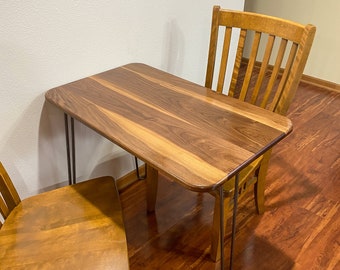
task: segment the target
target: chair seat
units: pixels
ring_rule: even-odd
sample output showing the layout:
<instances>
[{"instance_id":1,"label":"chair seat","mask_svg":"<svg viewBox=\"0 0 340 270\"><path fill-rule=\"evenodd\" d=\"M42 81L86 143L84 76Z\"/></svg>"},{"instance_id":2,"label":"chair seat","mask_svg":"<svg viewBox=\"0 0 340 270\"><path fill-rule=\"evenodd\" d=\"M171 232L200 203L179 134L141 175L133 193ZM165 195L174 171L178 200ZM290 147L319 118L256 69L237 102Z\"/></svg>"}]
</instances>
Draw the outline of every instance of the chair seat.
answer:
<instances>
[{"instance_id":1,"label":"chair seat","mask_svg":"<svg viewBox=\"0 0 340 270\"><path fill-rule=\"evenodd\" d=\"M0 231L0 269L129 269L128 263L127 244L119 198L114 180L109 176L90 180L37 195L23 200L20 204L15 207L5 221Z\"/></svg>"}]
</instances>

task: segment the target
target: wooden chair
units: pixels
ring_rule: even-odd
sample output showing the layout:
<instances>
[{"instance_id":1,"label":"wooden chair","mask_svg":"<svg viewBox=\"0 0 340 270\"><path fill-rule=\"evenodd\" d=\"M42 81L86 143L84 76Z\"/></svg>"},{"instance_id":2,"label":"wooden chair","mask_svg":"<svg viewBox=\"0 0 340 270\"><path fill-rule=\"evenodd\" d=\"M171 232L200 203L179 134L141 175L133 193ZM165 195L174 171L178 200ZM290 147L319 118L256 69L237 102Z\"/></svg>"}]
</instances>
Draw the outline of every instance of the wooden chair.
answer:
<instances>
[{"instance_id":1,"label":"wooden chair","mask_svg":"<svg viewBox=\"0 0 340 270\"><path fill-rule=\"evenodd\" d=\"M287 20L253 13L227 10L223 10L218 6L214 6L213 10L211 31L205 87L215 89L218 93L222 93L224 89L229 90L228 95L280 114L285 115L291 103L296 91L304 69L313 41L316 29L314 25L303 25ZM251 164L240 173L239 181L239 199L243 196L250 187L254 185L255 204L259 214L264 213L264 183L271 150ZM220 249L220 243L219 239L220 233L220 203L216 198L214 211L211 253L211 258L215 261L219 259ZM225 198L224 203L226 211L233 209L232 199L234 195L234 179L224 185ZM234 62L230 52L232 36L236 39L237 48ZM228 65L233 68L230 85L225 85L225 76L232 71L227 70L228 59L232 61ZM214 80L217 80L216 86L212 85ZM225 213L224 225L228 217ZM214 70L218 70L218 74L215 75ZM221 53L216 53L220 47ZM220 61L216 60L218 54Z\"/></svg>"},{"instance_id":2,"label":"wooden chair","mask_svg":"<svg viewBox=\"0 0 340 270\"><path fill-rule=\"evenodd\" d=\"M103 177L90 180L73 185L64 187L21 200L6 171L0 161L0 210L4 223L0 223L0 269L129 269L126 238L119 198L114 179L110 177Z\"/></svg>"}]
</instances>

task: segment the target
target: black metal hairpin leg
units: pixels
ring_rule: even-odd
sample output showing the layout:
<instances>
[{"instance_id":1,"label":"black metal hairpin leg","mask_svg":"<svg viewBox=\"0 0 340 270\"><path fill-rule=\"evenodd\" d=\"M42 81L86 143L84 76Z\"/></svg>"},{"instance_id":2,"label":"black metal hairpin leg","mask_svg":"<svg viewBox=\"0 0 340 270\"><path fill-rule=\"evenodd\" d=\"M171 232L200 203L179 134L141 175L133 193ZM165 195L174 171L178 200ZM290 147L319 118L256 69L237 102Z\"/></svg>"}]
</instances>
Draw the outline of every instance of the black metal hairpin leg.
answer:
<instances>
[{"instance_id":1,"label":"black metal hairpin leg","mask_svg":"<svg viewBox=\"0 0 340 270\"><path fill-rule=\"evenodd\" d=\"M230 262L229 269L232 270L233 268L234 245L236 232L236 220L238 201L238 190L239 178L239 174L235 174L235 184L234 189L235 187L234 198L234 205L233 209L232 226L231 244L230 257ZM224 269L224 213L224 198L223 185L219 187L220 207L220 244L221 248L220 250L221 254L220 255L220 265L221 270Z\"/></svg>"},{"instance_id":2,"label":"black metal hairpin leg","mask_svg":"<svg viewBox=\"0 0 340 270\"><path fill-rule=\"evenodd\" d=\"M137 178L139 180L144 180L146 178L147 172L146 165L145 168L144 176L141 176L140 173L138 163L138 159L135 155L134 159L135 157L135 163Z\"/></svg>"},{"instance_id":3,"label":"black metal hairpin leg","mask_svg":"<svg viewBox=\"0 0 340 270\"><path fill-rule=\"evenodd\" d=\"M72 173L70 157L70 149L69 144L70 146L69 139L69 129L68 120L68 116L65 112L64 114L65 128L66 145L67 157L67 161L68 175L69 185L73 184L72 183Z\"/></svg>"},{"instance_id":4,"label":"black metal hairpin leg","mask_svg":"<svg viewBox=\"0 0 340 270\"><path fill-rule=\"evenodd\" d=\"M72 149L72 160L73 176L73 184L76 184L76 169L75 152L75 144L74 127L74 118L71 117L71 133Z\"/></svg>"},{"instance_id":5,"label":"black metal hairpin leg","mask_svg":"<svg viewBox=\"0 0 340 270\"><path fill-rule=\"evenodd\" d=\"M66 142L67 160L68 174L69 184L71 185L76 183L76 177L75 156L75 147L74 128L74 120L71 116L71 121L70 125L71 129L71 135L70 133L68 119L68 115L64 112L65 128ZM70 134L71 136L71 148L70 145ZM72 158L71 156L72 153Z\"/></svg>"},{"instance_id":6,"label":"black metal hairpin leg","mask_svg":"<svg viewBox=\"0 0 340 270\"><path fill-rule=\"evenodd\" d=\"M221 270L225 269L224 268L224 196L223 185L219 187L220 212L220 252L221 252L220 256L220 260Z\"/></svg>"},{"instance_id":7,"label":"black metal hairpin leg","mask_svg":"<svg viewBox=\"0 0 340 270\"><path fill-rule=\"evenodd\" d=\"M234 200L233 209L232 228L231 246L230 257L230 270L234 269L233 268L234 246L235 244L236 226L236 221L238 202L238 197L239 193L238 190L239 178L239 174L237 174L235 175Z\"/></svg>"}]
</instances>

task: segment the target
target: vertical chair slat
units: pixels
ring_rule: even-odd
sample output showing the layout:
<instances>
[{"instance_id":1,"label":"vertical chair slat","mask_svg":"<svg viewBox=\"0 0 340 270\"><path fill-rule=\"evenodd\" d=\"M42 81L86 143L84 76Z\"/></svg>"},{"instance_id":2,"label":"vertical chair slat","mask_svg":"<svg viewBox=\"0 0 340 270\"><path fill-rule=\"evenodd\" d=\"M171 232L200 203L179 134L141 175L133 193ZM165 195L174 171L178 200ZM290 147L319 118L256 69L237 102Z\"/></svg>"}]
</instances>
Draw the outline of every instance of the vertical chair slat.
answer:
<instances>
[{"instance_id":1,"label":"vertical chair slat","mask_svg":"<svg viewBox=\"0 0 340 270\"><path fill-rule=\"evenodd\" d=\"M212 88L213 77L215 65L216 54L218 37L218 32L219 28L218 19L219 8L218 7L214 7L213 11L213 15L211 28L211 32L209 50L209 54L208 59L206 76L205 87Z\"/></svg>"},{"instance_id":2,"label":"vertical chair slat","mask_svg":"<svg viewBox=\"0 0 340 270\"><path fill-rule=\"evenodd\" d=\"M265 92L260 107L265 108L267 105L268 100L273 90L275 82L280 71L281 66L285 53L288 41L287 39L281 39L280 46L277 55L273 70Z\"/></svg>"},{"instance_id":3,"label":"vertical chair slat","mask_svg":"<svg viewBox=\"0 0 340 270\"><path fill-rule=\"evenodd\" d=\"M7 205L2 197L0 195L0 213L4 219L6 219L10 212L7 206Z\"/></svg>"},{"instance_id":4,"label":"vertical chair slat","mask_svg":"<svg viewBox=\"0 0 340 270\"><path fill-rule=\"evenodd\" d=\"M239 99L244 101L247 95L250 82L253 72L255 63L261 38L261 34L260 32L256 32L254 37L251 52L247 68L240 95Z\"/></svg>"},{"instance_id":5,"label":"vertical chair slat","mask_svg":"<svg viewBox=\"0 0 340 270\"><path fill-rule=\"evenodd\" d=\"M293 43L291 48L290 51L283 74L278 87L276 91L275 95L270 106L269 105L269 110L274 111L279 101L282 94L282 93L286 87L287 79L288 81L288 76L290 73L291 68L295 58L298 47L299 46L295 43Z\"/></svg>"},{"instance_id":6,"label":"vertical chair slat","mask_svg":"<svg viewBox=\"0 0 340 270\"><path fill-rule=\"evenodd\" d=\"M13 184L10 179L10 178L6 171L1 162L0 163L0 193L2 198L0 202L1 214L6 218L10 212L14 209L14 207L20 203L20 198Z\"/></svg>"},{"instance_id":7,"label":"vertical chair slat","mask_svg":"<svg viewBox=\"0 0 340 270\"><path fill-rule=\"evenodd\" d=\"M299 41L293 41L298 44L297 49L296 56L291 68L290 73L288 76L286 85L274 110L277 114L278 113L282 115L286 115L288 109L295 95L299 83L311 49L315 35L316 31L316 26L309 24L304 27L303 32Z\"/></svg>"},{"instance_id":8,"label":"vertical chair slat","mask_svg":"<svg viewBox=\"0 0 340 270\"><path fill-rule=\"evenodd\" d=\"M224 40L223 45L222 55L220 65L220 69L216 91L220 93L222 93L224 87L224 83L225 79L226 71L228 60L230 45L232 29L230 27L226 27L225 30Z\"/></svg>"},{"instance_id":9,"label":"vertical chair slat","mask_svg":"<svg viewBox=\"0 0 340 270\"><path fill-rule=\"evenodd\" d=\"M268 40L266 46L265 52L262 61L261 66L256 83L252 94L252 97L249 103L256 104L261 87L268 67L271 55L272 52L275 39L275 36L273 35L269 35Z\"/></svg>"},{"instance_id":10,"label":"vertical chair slat","mask_svg":"<svg viewBox=\"0 0 340 270\"><path fill-rule=\"evenodd\" d=\"M241 64L243 53L244 46L247 33L247 30L245 29L241 29L239 36L239 38L237 50L236 55L233 72L230 86L228 95L230 96L234 96L236 86L238 78L239 71Z\"/></svg>"}]
</instances>

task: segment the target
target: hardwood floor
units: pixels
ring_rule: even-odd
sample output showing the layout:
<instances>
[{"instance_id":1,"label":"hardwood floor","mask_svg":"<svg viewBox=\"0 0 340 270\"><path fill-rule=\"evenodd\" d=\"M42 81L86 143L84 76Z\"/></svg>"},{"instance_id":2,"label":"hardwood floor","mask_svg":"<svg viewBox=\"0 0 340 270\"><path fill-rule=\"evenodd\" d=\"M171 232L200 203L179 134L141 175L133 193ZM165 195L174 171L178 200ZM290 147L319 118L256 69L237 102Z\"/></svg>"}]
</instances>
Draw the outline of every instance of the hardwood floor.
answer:
<instances>
[{"instance_id":1,"label":"hardwood floor","mask_svg":"<svg viewBox=\"0 0 340 270\"><path fill-rule=\"evenodd\" d=\"M234 269L340 269L340 109L340 94L302 83L288 114L294 125L294 132L274 148L269 167L266 186L266 212L260 216L256 214L252 194L240 203L237 221L237 227L235 261ZM145 184L142 180L120 192L127 236L130 265L130 270L141 269L219 269L219 263L212 262L209 257L210 241L210 230L212 225L213 197L208 194L200 194L189 191L161 176L155 214L146 214ZM229 266L230 228L227 228L225 243L226 265Z\"/></svg>"}]
</instances>

